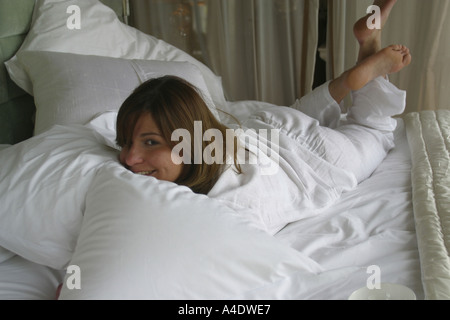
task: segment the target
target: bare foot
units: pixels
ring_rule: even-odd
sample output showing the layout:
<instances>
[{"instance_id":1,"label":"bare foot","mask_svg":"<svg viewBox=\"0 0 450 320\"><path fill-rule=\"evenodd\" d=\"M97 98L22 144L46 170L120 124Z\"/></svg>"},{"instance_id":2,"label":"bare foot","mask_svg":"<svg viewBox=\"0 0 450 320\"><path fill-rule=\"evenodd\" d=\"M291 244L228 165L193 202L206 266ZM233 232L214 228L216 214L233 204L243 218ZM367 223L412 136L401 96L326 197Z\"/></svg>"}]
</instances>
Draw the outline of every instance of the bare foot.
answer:
<instances>
[{"instance_id":1,"label":"bare foot","mask_svg":"<svg viewBox=\"0 0 450 320\"><path fill-rule=\"evenodd\" d=\"M360 53L358 61L360 61L373 54L377 52L381 49L381 32L397 0L375 0L373 4L379 7L381 12L381 29L369 29L367 26L367 22L368 18L372 16L372 14L368 14L360 19L355 23L353 28L354 34L360 46Z\"/></svg>"},{"instance_id":2,"label":"bare foot","mask_svg":"<svg viewBox=\"0 0 450 320\"><path fill-rule=\"evenodd\" d=\"M381 50L375 54L365 59L344 74L344 78L345 84L349 90L355 91L364 87L367 83L376 78L382 76L384 77L389 74L396 73L411 63L412 58L409 49L402 45L391 45Z\"/></svg>"},{"instance_id":3,"label":"bare foot","mask_svg":"<svg viewBox=\"0 0 450 320\"><path fill-rule=\"evenodd\" d=\"M340 76L331 81L329 87L329 91L334 100L339 103L348 95L351 90L355 91L363 87L369 82L375 78L399 71L411 62L411 56L409 53L409 49L403 46L391 46L381 50L381 31L387 21L393 7L397 0L375 0L373 4L380 8L381 20L381 29L369 29L367 25L367 20L373 14L368 14L357 21L353 27L354 34L360 46L357 65L353 68L345 72Z\"/></svg>"}]
</instances>

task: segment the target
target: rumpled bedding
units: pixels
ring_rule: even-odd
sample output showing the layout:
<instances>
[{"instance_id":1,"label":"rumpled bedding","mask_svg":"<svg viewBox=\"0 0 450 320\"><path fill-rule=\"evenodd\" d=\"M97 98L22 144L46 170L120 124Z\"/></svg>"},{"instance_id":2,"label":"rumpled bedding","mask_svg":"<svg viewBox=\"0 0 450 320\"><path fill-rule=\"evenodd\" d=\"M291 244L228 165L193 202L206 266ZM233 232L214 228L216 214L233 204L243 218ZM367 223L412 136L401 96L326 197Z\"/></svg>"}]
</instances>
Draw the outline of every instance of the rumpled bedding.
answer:
<instances>
[{"instance_id":1,"label":"rumpled bedding","mask_svg":"<svg viewBox=\"0 0 450 320\"><path fill-rule=\"evenodd\" d=\"M219 200L251 220L255 226L271 234L275 234L290 222L310 217L317 215L319 210L329 207L339 198L342 192L350 190L357 185L356 177L350 172L337 167L318 155L324 140L332 138L328 131L322 132L318 131L318 121L296 110L286 107L268 107L254 114L244 123L245 133L239 137L249 150L257 150L258 165L249 164L252 158L248 161L242 160L241 165L244 175L235 174L234 169L229 169L223 173L214 187L208 194L209 197ZM255 133L267 130L269 139L273 139L274 132L270 133L275 127L278 142L266 153L261 151L262 138ZM341 153L344 146L333 145L329 152Z\"/></svg>"},{"instance_id":2,"label":"rumpled bedding","mask_svg":"<svg viewBox=\"0 0 450 320\"><path fill-rule=\"evenodd\" d=\"M252 112L243 118L242 126L246 132L239 137L248 150L255 150L258 165L247 165L248 161L242 165L243 175L237 175L234 170L228 170L223 173L208 196L219 200L251 220L255 226L273 235L289 223L302 219L312 217L335 203L344 192L354 189L359 183L368 178L379 165L394 146L393 132L396 128L397 122L391 117L404 111L406 93L396 87L384 78L379 77L360 90L352 92L353 104L349 110L348 121L341 123L340 108L329 92L328 83L322 85L290 107L261 105L258 111ZM226 111L232 114L240 107L232 104ZM323 126L333 123L333 128ZM275 132L277 137L273 139Z\"/></svg>"},{"instance_id":3,"label":"rumpled bedding","mask_svg":"<svg viewBox=\"0 0 450 320\"><path fill-rule=\"evenodd\" d=\"M395 149L373 176L348 193L335 205L315 217L292 223L277 234L276 239L285 243L283 259L287 256L295 258L295 252L285 251L291 246L301 257L300 262L286 269L283 263L273 270L281 281L257 290L242 292L241 297L245 299L277 298L298 299L346 299L352 291L364 286L368 276L367 266L376 265L382 269L382 281L404 284L413 289L420 299L422 287L415 284L419 277L417 250L413 223L410 214L410 205L409 156L405 155L406 140L397 134L399 140ZM13 215L19 219L23 218L29 221L55 220L59 225L33 223L33 229L24 230L25 220L17 228L24 231L23 236L29 238L31 242L19 244L30 259L40 251L41 258L59 269L66 264L74 249L75 234L55 233L55 228L74 227L73 221L82 221L82 212L77 209L74 185L80 193L89 191L84 186L94 177L90 174L75 180L72 186L66 184L67 178L80 175L74 171L74 165L95 174L97 168L103 168L106 162L115 161L118 152L104 147L113 143L113 125L114 113L107 113L91 123L91 127L56 127L46 135L39 136L0 154L3 161L7 158L16 164L15 168L35 177L32 184L23 179L24 188L33 186L41 180L49 182L50 177L39 162L47 153L51 155L65 149L58 157L52 157L54 166L45 166L61 179L53 179L58 196L48 197L49 193L45 190L40 205L41 211L31 207L30 216ZM106 231L113 233L109 239L115 239L114 245L107 239L103 239L109 250L89 252L81 250L88 262L96 261L102 268L88 269L83 267L84 277L90 275L98 280L100 275L104 276L105 252L118 255L118 246L127 251L138 247L122 229L121 236L115 235L104 219ZM183 239L187 239L179 248L180 252L186 252L185 243L193 244L193 239L197 239L202 244L209 243L217 256L223 256L224 248L218 245L217 241L205 235L205 219L196 218L202 222L194 224L187 204L180 213L187 214L183 221L178 218L172 219L173 227L177 226L187 234ZM200 252L189 255L182 264L172 264L171 268L186 269L186 262L192 263L188 278L193 278L206 285L203 278L198 278L203 271L210 277L224 278L224 273L217 273L217 269L205 268L204 261L198 258ZM274 263L278 261L275 254L281 254L278 246L265 237L258 255L254 250L244 254L249 260L249 270L261 270L255 263L255 254L262 261ZM167 251L160 248L174 245L167 228L162 228L156 235L169 236L168 240L154 242L154 251L149 250L148 242L140 242L141 253L140 258L148 257L149 261L158 261L157 253L167 257ZM25 193L11 193L4 199L19 206L31 199ZM160 279L147 271L144 273L126 273L141 284L145 280ZM317 274L303 271L305 260L312 266L319 265L323 271ZM165 289L183 286L178 279L170 278L172 286L168 286L165 278L158 281ZM225 261L231 260L237 264L241 257L236 257L237 251L226 249ZM111 205L115 193L108 194L105 189L105 199L98 199L98 205ZM50 217L55 201L63 209L64 215ZM34 159L38 165L26 168L20 164L28 158ZM238 277L242 287L249 287L249 278ZM19 148L26 157L9 159ZM119 210L118 216L131 224L136 219L130 219ZM89 223L94 235L101 237L102 233ZM245 242L236 241L238 246L255 240L247 233L248 238ZM164 266L165 275L179 274L179 270L168 271ZM87 153L79 153L75 145L91 151ZM83 295L90 293L89 283L85 283ZM118 285L114 293L123 294L124 287ZM128 172L123 172L131 179L143 179ZM226 263L219 266L228 270L228 279L233 268L229 268ZM63 157L66 153L73 165L69 167ZM116 261L133 265L132 261L122 258ZM137 294L136 287L129 282L128 289ZM253 102L241 102L251 109ZM294 267L299 269L299 273L289 273ZM118 268L108 270L123 275ZM129 203L138 207L140 203L133 200ZM36 245L45 242L46 246L39 249ZM111 222L123 226L121 221L112 220ZM85 238L86 243L98 244ZM231 236L221 243L229 243ZM105 168L101 170L106 174L110 171ZM262 277L265 282L273 278ZM226 225L221 230L231 230ZM61 253L61 246L68 250ZM186 294L198 294L188 290ZM133 192L134 198L141 194ZM171 202L164 202L164 208ZM1 184L6 187L11 184Z\"/></svg>"},{"instance_id":4,"label":"rumpled bedding","mask_svg":"<svg viewBox=\"0 0 450 320\"><path fill-rule=\"evenodd\" d=\"M450 161L449 156L450 134L450 110L445 110L415 112L406 115L405 120L408 141L410 146L412 158L412 174L413 204L421 266L425 299L437 300L450 299L450 180L449 169Z\"/></svg>"},{"instance_id":5,"label":"rumpled bedding","mask_svg":"<svg viewBox=\"0 0 450 320\"><path fill-rule=\"evenodd\" d=\"M5 225L0 225L2 246L14 252L21 252L28 255L29 260L58 269L66 267L68 263L86 262L90 265L97 263L92 269L82 267L84 276L90 275L98 280L100 275L105 276L104 267L105 259L109 257L114 263L109 264L112 276L107 279L115 279L116 273L124 276L124 282L107 284L116 285L117 293L122 295L123 291L128 275L119 271L117 262L142 267L142 273L128 274L138 283L158 281L174 298L172 287L167 285L167 281L156 277L144 267L151 261L159 261L154 254L158 253L167 258L168 251L161 249L161 244L172 245L175 239L170 238L177 233L176 239L183 244L179 248L185 252L185 239L189 239L191 247L193 238L198 238L203 246L206 242L211 250L222 257L223 253L209 235L204 242L206 232L203 218L189 230L187 222L192 223L192 215L197 209L186 197L182 210L170 210L167 205L179 205L180 197L169 197L178 201L165 201L161 207L173 214L175 218L167 226L180 226L188 236L180 238L180 232L168 233L166 228L159 228L158 224L161 220L141 225L156 227L155 232L141 233L145 238L143 242L133 241L129 233L125 232L116 235L110 224L124 226L123 220L112 219L103 231L111 232L111 238L103 238L106 250L97 249L98 241L90 241L91 237L78 237L78 226L82 223L84 208L90 203L83 200L96 185L92 180L103 176L105 186L111 187L111 174L117 170L119 180L116 186L122 191L121 179L126 177L133 189L126 189L134 197L132 201L118 201L127 206L127 210L111 204L122 198L114 196L119 192L110 192L102 185L95 190L104 193L101 198L93 196L91 200L96 200L94 208L102 208L103 216L109 217L111 210L103 210L106 205L115 207L119 217L128 223L139 221L123 214L129 209L127 203L137 206L145 212L160 199L158 194L151 194L161 185L154 183L153 188L137 188L136 181L145 179L145 185L151 183L144 177L133 175L117 163L117 151L106 146L114 147L114 132L115 112L109 112L91 122L88 127L78 126L57 126L45 134L37 136L23 143L4 150L0 155L5 176L13 179L16 184L4 183L0 185L6 188L21 184L20 192L3 192L13 207L3 214L14 222L8 225L17 227L16 231ZM238 288L236 297L247 299L275 298L304 299L308 298L345 299L354 290L364 285L367 277L367 266L378 265L383 272L383 279L401 283L406 281L398 277L403 270L409 272L410 267L403 267L411 261L398 254L417 253L417 249L413 248L414 232L400 230L400 237L390 229L394 220L400 223L401 228L405 228L403 221L398 221L397 211L387 210L392 217L377 214L377 210L363 210L350 217L358 217L342 224L344 228L336 234L336 227L332 226L331 230L322 229L318 235L320 243L316 243L307 239L305 231L314 229L310 227L303 231L301 227L311 223L318 227L322 226L315 218L320 220L328 227L329 216L324 211L328 204L332 204L342 189L333 194L333 185L342 188L353 189L357 179L347 172L332 165L327 161L318 159L317 154L303 148L293 136L301 137L302 132L306 138L318 132L310 131L317 127L317 121L293 109L281 108L278 113L267 111L273 107L269 105L261 106L251 119L256 128L263 128L267 124L272 125L284 117L291 125L286 128L294 129L283 132L278 143L280 167L276 174L282 175L281 180L277 185L264 188L258 188L254 199L259 200L257 208L265 208L261 213L275 217L272 226L279 228L289 221L299 220L297 224L291 224L276 238L284 242L289 242L291 246L275 245L271 237L267 238L265 233L260 234L264 241L258 258L265 263L269 258L276 267L263 269L271 271L252 282ZM308 191L303 196L316 196L314 191L317 186L325 191L316 198L311 198L312 209L293 210L292 202L284 202L279 200L291 200L296 193L289 188ZM194 270L199 270L198 264L204 264L205 260L199 259L197 254L189 254L182 263L170 264L171 267L186 269L186 261L193 264L186 279L199 279L203 274L196 271L197 277L193 276ZM330 208L333 214L342 213L347 216L346 210L353 209L361 200L360 189L356 192L349 192L345 194L351 202L350 209L347 202ZM333 248L335 241L327 248L322 232L334 239L338 235L349 236L347 247ZM231 275L240 274L239 270L232 268L225 262L203 271L212 277L217 274L213 270L228 270ZM139 263L121 256L122 252L129 252L129 248L140 248ZM259 264L254 263L255 250L251 249L242 255L249 258L249 271L260 270ZM236 257L236 251L230 250L229 237L219 237L223 244L228 244L223 250L234 257L230 261L241 261L241 257ZM171 274L167 268L155 263L156 269L167 276L180 274L179 270L174 268ZM154 209L154 215L144 216L150 219L169 218L163 211ZM370 236L368 241L355 242L353 230L360 230L363 237ZM88 223L85 229L91 231L90 235L103 237L94 224ZM383 200L377 201L368 193L367 202L383 209ZM226 184L222 184L220 195L226 195L226 187L230 188L230 195L241 192ZM22 172L28 181L6 174L11 169ZM334 180L328 181L326 185L322 184L319 178L330 177L336 174L341 181ZM49 219L56 224L41 223L48 220L48 216L55 212L55 205L64 215L53 215ZM128 285L130 297L139 295L135 285ZM152 241L148 238L148 234L168 237L164 240ZM172 286L185 290L179 279L172 278ZM322 249L329 249L330 253L320 254L316 257L310 250L317 245L315 251L322 253ZM291 233L285 233L293 228L298 234L293 244L290 238ZM68 295L79 293L84 297L93 290L82 292L65 290ZM80 238L84 240L85 247L75 249L77 239L80 246ZM185 292L181 290L180 294L186 293L190 296L197 294L201 291L191 291ZM187 214L185 222L181 222L177 214ZM101 216L94 209L91 216L98 220ZM257 175L258 178L275 178L276 175ZM210 218L209 212L217 212L215 204L212 210L206 210L205 215ZM247 236L256 229L253 228L239 234ZM33 198L39 197L41 201L38 208ZM31 229L27 229L30 220L36 221ZM271 206L263 206L272 199L276 199ZM156 251L149 251L149 243L153 244ZM229 210L223 207L227 214L234 214L234 210ZM250 239L238 242L237 246L247 243ZM203 199L212 205L214 198ZM372 221L382 222L380 219L386 219L386 223L377 224ZM74 252L78 254L75 260L70 260ZM217 273L223 283L224 273ZM243 208L255 209L254 207L244 204ZM306 247L300 244L303 238L306 242ZM246 216L236 209L239 217ZM385 226L389 227L387 231L380 233ZM110 169L111 161L114 165L115 171ZM43 184L46 188L32 188ZM376 227L374 231L370 229L373 223ZM251 193L243 193L250 199ZM260 289L254 290L256 282ZM303 152L302 157L298 157L298 152ZM48 159L53 160L53 165L49 164ZM30 193L30 187L37 192ZM315 215L312 220L305 218ZM340 151L338 143L335 150ZM367 213L375 216L365 217ZM131 233L136 234L134 226ZM223 228L228 231L235 228ZM202 248L198 252L206 253ZM245 277L253 281L254 277ZM391 246L386 249L386 242ZM276 258L283 251L282 257ZM21 238L22 242L13 240ZM267 254L269 245L271 253ZM269 285L261 287L264 282ZM367 227L366 220L371 222ZM111 239L117 242L112 245ZM123 251L118 250L119 244ZM149 297L143 294L139 297ZM16 213L12 216L8 212ZM288 250L292 246L295 250ZM151 286L144 286L150 290ZM49 193L52 188L55 192ZM404 211L400 205L399 210Z\"/></svg>"}]
</instances>

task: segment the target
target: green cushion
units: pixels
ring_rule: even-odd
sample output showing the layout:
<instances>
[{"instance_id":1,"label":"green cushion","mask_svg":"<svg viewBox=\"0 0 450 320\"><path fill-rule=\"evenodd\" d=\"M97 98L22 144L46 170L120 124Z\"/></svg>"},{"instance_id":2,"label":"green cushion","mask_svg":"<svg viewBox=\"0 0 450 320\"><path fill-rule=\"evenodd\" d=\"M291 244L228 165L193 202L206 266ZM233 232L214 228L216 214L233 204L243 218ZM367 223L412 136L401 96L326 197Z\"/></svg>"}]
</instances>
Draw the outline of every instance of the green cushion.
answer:
<instances>
[{"instance_id":1,"label":"green cushion","mask_svg":"<svg viewBox=\"0 0 450 320\"><path fill-rule=\"evenodd\" d=\"M33 99L30 95L24 95L5 103L0 106L0 144L14 144L29 138L33 135L34 121L33 121L35 110Z\"/></svg>"},{"instance_id":2,"label":"green cushion","mask_svg":"<svg viewBox=\"0 0 450 320\"><path fill-rule=\"evenodd\" d=\"M0 144L13 144L26 139L32 136L33 128L33 119L35 111L34 103L32 97L15 85L9 76L3 63L10 59L18 50L29 29L35 2L34 0L15 0L13 1L0 1L0 57L1 61L0 72Z\"/></svg>"},{"instance_id":3,"label":"green cushion","mask_svg":"<svg viewBox=\"0 0 450 320\"><path fill-rule=\"evenodd\" d=\"M30 26L35 0L22 0L6 1L2 0L0 3L0 38L6 38L12 36L22 34L26 34L28 31Z\"/></svg>"}]
</instances>

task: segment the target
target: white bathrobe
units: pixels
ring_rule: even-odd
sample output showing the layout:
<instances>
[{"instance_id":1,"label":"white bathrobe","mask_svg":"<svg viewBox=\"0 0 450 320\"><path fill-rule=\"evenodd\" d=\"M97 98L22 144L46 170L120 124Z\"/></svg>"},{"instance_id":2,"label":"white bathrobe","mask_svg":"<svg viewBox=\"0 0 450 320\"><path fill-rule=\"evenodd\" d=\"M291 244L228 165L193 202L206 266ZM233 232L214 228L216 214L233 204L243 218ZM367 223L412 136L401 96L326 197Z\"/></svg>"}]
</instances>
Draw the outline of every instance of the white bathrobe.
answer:
<instances>
[{"instance_id":1,"label":"white bathrobe","mask_svg":"<svg viewBox=\"0 0 450 320\"><path fill-rule=\"evenodd\" d=\"M229 206L249 219L256 226L274 235L288 223L316 215L334 203L342 193L353 188L360 182L369 177L394 146L393 135L397 122L392 116L403 113L406 101L406 93L380 77L371 82L361 89L352 93L352 105L349 109L345 121L341 121L342 117L340 107L330 95L327 82L289 107L267 105L250 114L242 124L244 133L239 136L246 148L251 150L250 159L258 158L256 164L241 156L239 160L243 173L238 175L232 165L227 168L208 195ZM277 140L270 135L271 130L276 130ZM267 132L266 140L260 132ZM266 151L267 144L272 147Z\"/></svg>"}]
</instances>

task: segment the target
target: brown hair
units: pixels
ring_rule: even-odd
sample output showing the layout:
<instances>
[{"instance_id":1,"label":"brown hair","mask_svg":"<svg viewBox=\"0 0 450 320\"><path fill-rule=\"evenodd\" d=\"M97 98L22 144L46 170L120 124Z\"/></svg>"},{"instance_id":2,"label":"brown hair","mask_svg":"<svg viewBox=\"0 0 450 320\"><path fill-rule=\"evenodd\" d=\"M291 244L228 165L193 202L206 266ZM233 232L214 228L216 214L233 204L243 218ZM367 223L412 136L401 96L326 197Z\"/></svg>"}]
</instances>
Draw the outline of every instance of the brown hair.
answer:
<instances>
[{"instance_id":1,"label":"brown hair","mask_svg":"<svg viewBox=\"0 0 450 320\"><path fill-rule=\"evenodd\" d=\"M119 146L123 147L131 143L133 132L138 119L143 115L150 114L159 128L162 135L172 149L177 143L171 140L172 133L177 129L186 129L194 138L194 121L201 121L202 127L202 137L206 130L213 128L219 130L225 138L228 129L213 115L196 87L183 79L173 76L164 76L162 77L148 80L137 87L129 97L123 103L118 113L117 120L117 132L116 141ZM228 138L223 140L223 161L209 164L202 160L200 164L184 163L180 177L174 182L178 184L187 186L197 193L207 194L217 181L224 168L223 167L226 162ZM233 158L237 171L242 173L236 159L237 149L237 140L234 136ZM194 139L191 139L191 155L194 155ZM202 140L202 152L210 142Z\"/></svg>"}]
</instances>

